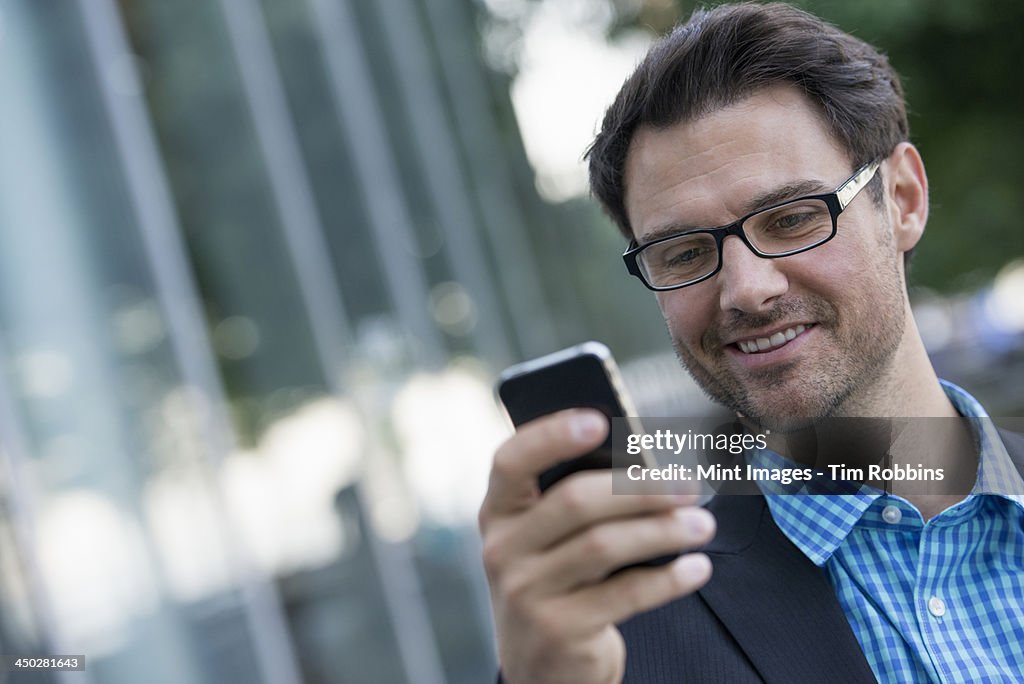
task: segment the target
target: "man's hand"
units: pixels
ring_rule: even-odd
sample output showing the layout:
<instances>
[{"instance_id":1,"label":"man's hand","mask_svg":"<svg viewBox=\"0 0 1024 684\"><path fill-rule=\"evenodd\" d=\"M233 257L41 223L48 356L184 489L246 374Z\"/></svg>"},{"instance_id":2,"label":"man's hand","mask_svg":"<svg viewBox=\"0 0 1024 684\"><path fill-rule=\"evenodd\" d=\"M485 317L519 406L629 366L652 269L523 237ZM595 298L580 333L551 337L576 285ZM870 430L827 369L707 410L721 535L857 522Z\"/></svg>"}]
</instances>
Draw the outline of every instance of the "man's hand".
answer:
<instances>
[{"instance_id":1,"label":"man's hand","mask_svg":"<svg viewBox=\"0 0 1024 684\"><path fill-rule=\"evenodd\" d=\"M712 565L706 554L689 553L661 567L632 569L608 577L623 565L703 545L714 535L714 516L695 505L695 495L612 495L611 471L589 471L569 476L541 495L536 484L538 474L556 463L590 451L604 440L609 426L603 415L593 410L574 409L543 417L521 427L495 454L488 491L479 515L484 558L496 621L499 654L503 675L508 684L539 683L608 684L622 680L626 653L616 623L694 591L709 580Z\"/></svg>"}]
</instances>

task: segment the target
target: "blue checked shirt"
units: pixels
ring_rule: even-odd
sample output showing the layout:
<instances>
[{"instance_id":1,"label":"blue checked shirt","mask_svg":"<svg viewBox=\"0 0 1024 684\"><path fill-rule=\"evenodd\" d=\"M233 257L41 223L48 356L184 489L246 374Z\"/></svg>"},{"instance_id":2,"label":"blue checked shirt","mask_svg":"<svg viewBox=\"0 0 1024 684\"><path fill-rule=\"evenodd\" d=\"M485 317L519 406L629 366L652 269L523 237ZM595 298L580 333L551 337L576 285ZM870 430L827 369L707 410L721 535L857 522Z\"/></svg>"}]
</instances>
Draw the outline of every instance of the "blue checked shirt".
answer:
<instances>
[{"instance_id":1,"label":"blue checked shirt","mask_svg":"<svg viewBox=\"0 0 1024 684\"><path fill-rule=\"evenodd\" d=\"M1024 495L1024 485L990 420L975 421L980 452L978 479L970 495L925 523L917 508L901 497L877 492L842 495L819 494L786 496L766 492L768 505L779 528L816 565L824 567L871 668L880 682L1024 682ZM958 386L943 382L943 387L956 409L965 417L988 418L978 402ZM769 452L759 452L753 459L780 458Z\"/></svg>"}]
</instances>

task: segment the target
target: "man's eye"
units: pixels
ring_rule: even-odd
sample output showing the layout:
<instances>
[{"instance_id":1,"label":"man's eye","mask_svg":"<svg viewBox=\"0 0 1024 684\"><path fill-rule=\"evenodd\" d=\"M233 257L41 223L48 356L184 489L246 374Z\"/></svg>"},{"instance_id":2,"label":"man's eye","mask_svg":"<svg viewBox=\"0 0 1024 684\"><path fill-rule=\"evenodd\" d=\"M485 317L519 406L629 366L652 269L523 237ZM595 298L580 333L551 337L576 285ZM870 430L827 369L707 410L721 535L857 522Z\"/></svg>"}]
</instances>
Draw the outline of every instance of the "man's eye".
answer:
<instances>
[{"instance_id":1,"label":"man's eye","mask_svg":"<svg viewBox=\"0 0 1024 684\"><path fill-rule=\"evenodd\" d=\"M768 227L769 229L782 230L788 230L800 227L810 221L815 220L819 212L805 211L795 211L777 216L776 216Z\"/></svg>"},{"instance_id":2,"label":"man's eye","mask_svg":"<svg viewBox=\"0 0 1024 684\"><path fill-rule=\"evenodd\" d=\"M832 224L828 206L820 200L807 200L764 212L751 217L743 228L755 244L774 239L797 240L810 239L831 231Z\"/></svg>"},{"instance_id":3,"label":"man's eye","mask_svg":"<svg viewBox=\"0 0 1024 684\"><path fill-rule=\"evenodd\" d=\"M717 245L713 235L706 233L695 233L654 244L643 256L643 263L649 277L660 283L673 283L699 277L714 269L717 257Z\"/></svg>"},{"instance_id":4,"label":"man's eye","mask_svg":"<svg viewBox=\"0 0 1024 684\"><path fill-rule=\"evenodd\" d=\"M715 253L715 249L714 243L707 244L703 243L682 247L668 252L662 257L662 262L665 268L677 268L692 267L706 262Z\"/></svg>"},{"instance_id":5,"label":"man's eye","mask_svg":"<svg viewBox=\"0 0 1024 684\"><path fill-rule=\"evenodd\" d=\"M666 261L667 265L680 264L686 264L700 257L704 250L697 248L688 248L690 249L682 250L670 256Z\"/></svg>"}]
</instances>

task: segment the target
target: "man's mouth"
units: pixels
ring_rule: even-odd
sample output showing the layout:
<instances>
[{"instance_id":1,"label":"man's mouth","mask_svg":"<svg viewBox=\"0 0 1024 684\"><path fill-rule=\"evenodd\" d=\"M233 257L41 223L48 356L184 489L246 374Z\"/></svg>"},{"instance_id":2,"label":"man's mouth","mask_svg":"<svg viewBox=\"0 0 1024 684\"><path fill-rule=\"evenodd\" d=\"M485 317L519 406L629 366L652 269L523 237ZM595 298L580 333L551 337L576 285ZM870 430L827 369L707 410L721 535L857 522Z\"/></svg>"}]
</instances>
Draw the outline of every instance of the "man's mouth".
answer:
<instances>
[{"instance_id":1,"label":"man's mouth","mask_svg":"<svg viewBox=\"0 0 1024 684\"><path fill-rule=\"evenodd\" d=\"M814 324L801 324L776 332L769 336L736 341L735 343L736 347L746 354L764 353L780 347L786 344L794 339L805 331L811 328Z\"/></svg>"}]
</instances>

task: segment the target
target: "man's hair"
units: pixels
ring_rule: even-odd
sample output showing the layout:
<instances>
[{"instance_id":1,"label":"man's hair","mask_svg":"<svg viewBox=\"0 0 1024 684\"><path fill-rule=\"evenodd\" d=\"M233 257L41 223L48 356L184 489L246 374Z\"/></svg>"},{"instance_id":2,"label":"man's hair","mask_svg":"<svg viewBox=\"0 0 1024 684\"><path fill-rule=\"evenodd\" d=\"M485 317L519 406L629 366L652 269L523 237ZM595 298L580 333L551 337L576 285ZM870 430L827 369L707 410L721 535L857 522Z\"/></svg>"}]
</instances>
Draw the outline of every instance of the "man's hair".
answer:
<instances>
[{"instance_id":1,"label":"man's hair","mask_svg":"<svg viewBox=\"0 0 1024 684\"><path fill-rule=\"evenodd\" d=\"M643 126L661 128L692 121L751 96L761 88L788 83L802 91L821 116L829 132L847 152L854 167L886 157L898 143L908 139L909 132L902 86L886 57L870 45L805 12L781 3L762 4L744 3L696 10L690 18L655 45L622 87L603 119L602 127L588 151L591 191L627 238L634 238L625 207L625 166L629 147L636 130ZM881 203L881 183L877 176L869 187L876 203Z\"/></svg>"}]
</instances>

